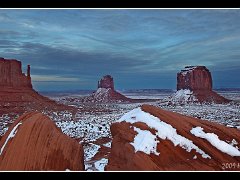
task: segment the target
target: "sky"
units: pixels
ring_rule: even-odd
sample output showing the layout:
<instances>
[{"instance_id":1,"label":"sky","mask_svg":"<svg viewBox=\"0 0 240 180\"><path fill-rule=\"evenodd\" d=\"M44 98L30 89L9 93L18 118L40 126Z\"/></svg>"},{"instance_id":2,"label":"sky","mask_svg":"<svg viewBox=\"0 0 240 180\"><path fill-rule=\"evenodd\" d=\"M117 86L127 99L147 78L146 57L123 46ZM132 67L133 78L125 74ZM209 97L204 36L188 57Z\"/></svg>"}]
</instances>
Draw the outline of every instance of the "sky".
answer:
<instances>
[{"instance_id":1,"label":"sky","mask_svg":"<svg viewBox=\"0 0 240 180\"><path fill-rule=\"evenodd\" d=\"M176 74L187 65L204 65L211 71L213 79L213 88L240 88L240 10L219 9L125 9L0 9L0 57L20 60L25 73L27 64L31 64L31 73L34 89L41 91L96 89L98 80L104 75L109 74L113 76L116 89L122 90L127 89L176 89Z\"/></svg>"}]
</instances>

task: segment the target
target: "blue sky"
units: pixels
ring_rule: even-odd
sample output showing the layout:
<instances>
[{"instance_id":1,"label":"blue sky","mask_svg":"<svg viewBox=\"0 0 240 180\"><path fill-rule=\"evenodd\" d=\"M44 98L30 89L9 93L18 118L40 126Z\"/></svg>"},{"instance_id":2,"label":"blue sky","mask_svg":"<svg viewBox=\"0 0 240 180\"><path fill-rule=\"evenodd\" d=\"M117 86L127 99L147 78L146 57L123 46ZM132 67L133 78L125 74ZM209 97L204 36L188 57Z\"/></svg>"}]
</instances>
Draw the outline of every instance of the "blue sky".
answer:
<instances>
[{"instance_id":1,"label":"blue sky","mask_svg":"<svg viewBox=\"0 0 240 180\"><path fill-rule=\"evenodd\" d=\"M26 65L31 63L31 71L34 88L41 91L46 90L65 90L88 89L96 89L97 81L104 75L109 74L114 77L116 89L157 88L176 88L176 74L187 65L205 65L212 72L214 88L240 87L240 10L215 10L199 9L195 10L179 9L154 9L104 9L46 10L42 9L34 10L18 9L12 10L0 9L0 57L22 60L23 70L26 71Z\"/></svg>"}]
</instances>

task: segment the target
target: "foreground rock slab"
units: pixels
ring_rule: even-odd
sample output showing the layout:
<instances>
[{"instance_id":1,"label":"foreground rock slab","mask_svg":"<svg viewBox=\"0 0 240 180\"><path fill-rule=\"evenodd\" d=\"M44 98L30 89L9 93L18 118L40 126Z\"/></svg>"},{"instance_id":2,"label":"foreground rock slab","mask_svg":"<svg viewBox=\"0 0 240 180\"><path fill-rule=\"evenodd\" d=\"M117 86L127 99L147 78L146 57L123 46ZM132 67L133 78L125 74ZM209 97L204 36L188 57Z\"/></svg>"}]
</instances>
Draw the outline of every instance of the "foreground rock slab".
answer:
<instances>
[{"instance_id":1,"label":"foreground rock slab","mask_svg":"<svg viewBox=\"0 0 240 180\"><path fill-rule=\"evenodd\" d=\"M80 171L84 170L84 166L83 151L82 145L75 140L62 133L60 129L46 116L40 113L35 112L31 112L23 115L17 119L7 132L1 139L0 144L0 170L9 171L15 170L22 171L46 171L50 170L59 171L71 170L74 171Z\"/></svg>"},{"instance_id":2,"label":"foreground rock slab","mask_svg":"<svg viewBox=\"0 0 240 180\"><path fill-rule=\"evenodd\" d=\"M214 123L205 120L201 120L165 110L149 105L144 105L141 107L133 110L126 114L117 122L111 125L111 131L113 138L109 160L109 162L105 170L110 171L210 171L233 170L240 170L240 153L239 149L240 137L240 131L234 128L230 128ZM230 168L229 163L235 164Z\"/></svg>"}]
</instances>

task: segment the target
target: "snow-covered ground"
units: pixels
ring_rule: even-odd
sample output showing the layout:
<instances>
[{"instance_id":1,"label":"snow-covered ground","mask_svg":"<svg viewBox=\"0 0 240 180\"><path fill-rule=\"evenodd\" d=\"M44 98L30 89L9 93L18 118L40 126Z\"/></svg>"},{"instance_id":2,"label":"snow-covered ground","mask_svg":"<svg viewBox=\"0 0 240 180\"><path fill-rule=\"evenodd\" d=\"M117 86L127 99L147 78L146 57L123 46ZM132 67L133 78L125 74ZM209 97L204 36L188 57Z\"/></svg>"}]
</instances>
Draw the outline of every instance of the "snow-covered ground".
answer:
<instances>
[{"instance_id":1,"label":"snow-covered ground","mask_svg":"<svg viewBox=\"0 0 240 180\"><path fill-rule=\"evenodd\" d=\"M111 142L98 142L102 138L107 138L111 140L110 125L118 120L126 113L144 104L151 104L161 108L198 118L216 122L233 128L240 128L240 91L221 91L221 94L227 98L236 100L237 101L226 104L215 104L183 103L174 102L169 104L168 97L173 95L174 91L170 90L158 91L136 90L138 91L122 91L123 94L128 97L138 99L159 99L155 102L133 103L104 103L100 104L88 103L83 104L81 99L83 96L82 94L66 95L57 96L56 94L49 97L59 102L67 105L77 107L77 112L60 111L58 112L46 111L42 112L47 115L55 121L57 126L61 128L63 132L69 136L77 139L81 142L84 142L85 159L85 167L89 170L103 170L107 160L106 156L94 159L94 156L102 149L98 146L103 146L106 148L111 145ZM0 114L0 135L4 134L9 126L17 117L10 114ZM139 137L143 132L140 132ZM136 143L137 145L137 138Z\"/></svg>"}]
</instances>

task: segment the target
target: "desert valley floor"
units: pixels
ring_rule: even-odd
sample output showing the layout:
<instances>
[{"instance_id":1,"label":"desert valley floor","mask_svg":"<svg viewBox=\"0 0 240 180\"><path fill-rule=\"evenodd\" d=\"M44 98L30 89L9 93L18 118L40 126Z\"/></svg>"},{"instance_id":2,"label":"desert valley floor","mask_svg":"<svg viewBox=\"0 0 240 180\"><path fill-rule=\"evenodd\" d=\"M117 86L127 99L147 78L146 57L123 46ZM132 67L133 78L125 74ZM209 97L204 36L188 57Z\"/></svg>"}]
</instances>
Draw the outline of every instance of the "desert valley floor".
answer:
<instances>
[{"instance_id":1,"label":"desert valley floor","mask_svg":"<svg viewBox=\"0 0 240 180\"><path fill-rule=\"evenodd\" d=\"M50 111L43 111L43 113L48 115L64 133L73 138L74 138L83 143L84 151L84 159L85 169L88 171L103 171L106 164L107 164L111 146L111 138L110 125L122 117L123 115L131 110L144 104L150 104L159 107L163 109L198 118L219 123L232 128L240 129L240 90L232 91L218 91L219 94L234 101L225 104L205 103L202 104L198 103L188 103L176 101L174 99L171 95L175 92L171 90L135 90L133 91L125 91L121 93L128 97L135 99L149 99L151 100L146 100L142 103L94 103L89 102L87 103L82 103L81 99L85 96L93 92L65 93L47 93L43 94L56 101L63 104L76 107L77 111L74 112L65 110L56 112ZM9 127L19 115L14 113L10 114L1 114L0 119L0 135L2 136L6 132Z\"/></svg>"}]
</instances>

